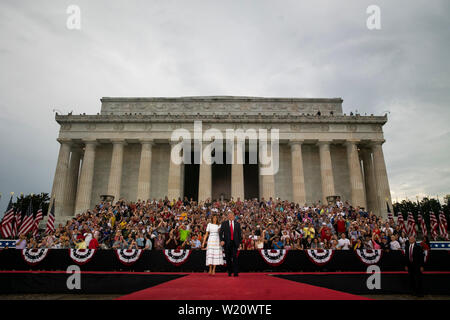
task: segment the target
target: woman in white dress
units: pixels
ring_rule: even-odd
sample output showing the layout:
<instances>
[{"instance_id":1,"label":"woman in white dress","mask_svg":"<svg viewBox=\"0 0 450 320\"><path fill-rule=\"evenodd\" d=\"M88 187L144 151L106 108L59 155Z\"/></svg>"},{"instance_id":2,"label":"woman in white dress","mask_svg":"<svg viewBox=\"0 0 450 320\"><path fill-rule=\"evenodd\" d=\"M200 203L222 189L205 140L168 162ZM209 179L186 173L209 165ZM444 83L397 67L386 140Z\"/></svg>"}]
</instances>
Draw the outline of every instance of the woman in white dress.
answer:
<instances>
[{"instance_id":1,"label":"woman in white dress","mask_svg":"<svg viewBox=\"0 0 450 320\"><path fill-rule=\"evenodd\" d=\"M219 232L220 226L218 223L218 219L217 215L213 215L210 223L208 223L205 236L203 241L202 248L204 248L206 239L208 241L207 245L206 258L206 265L209 266L209 274L214 276L215 272L216 265L223 265L223 253L222 248L220 244Z\"/></svg>"}]
</instances>

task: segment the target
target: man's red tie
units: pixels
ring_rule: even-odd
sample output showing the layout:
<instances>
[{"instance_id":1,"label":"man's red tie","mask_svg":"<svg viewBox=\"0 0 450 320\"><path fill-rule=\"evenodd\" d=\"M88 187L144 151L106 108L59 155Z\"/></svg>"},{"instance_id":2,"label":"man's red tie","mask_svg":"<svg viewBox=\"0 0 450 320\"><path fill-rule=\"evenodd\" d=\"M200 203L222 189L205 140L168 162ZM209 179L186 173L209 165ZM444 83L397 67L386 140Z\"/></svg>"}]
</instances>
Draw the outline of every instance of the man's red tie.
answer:
<instances>
[{"instance_id":1,"label":"man's red tie","mask_svg":"<svg viewBox=\"0 0 450 320\"><path fill-rule=\"evenodd\" d=\"M235 240L233 238L233 224L231 220L230 222L230 228L231 236L231 240Z\"/></svg>"}]
</instances>

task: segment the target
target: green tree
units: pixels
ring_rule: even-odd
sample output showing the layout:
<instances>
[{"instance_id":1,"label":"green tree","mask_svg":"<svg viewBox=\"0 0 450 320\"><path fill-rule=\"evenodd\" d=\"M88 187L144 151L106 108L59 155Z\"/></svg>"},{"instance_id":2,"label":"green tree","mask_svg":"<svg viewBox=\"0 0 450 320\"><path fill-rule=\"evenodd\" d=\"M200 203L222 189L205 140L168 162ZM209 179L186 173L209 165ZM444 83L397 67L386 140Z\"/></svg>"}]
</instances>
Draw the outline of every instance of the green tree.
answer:
<instances>
[{"instance_id":1,"label":"green tree","mask_svg":"<svg viewBox=\"0 0 450 320\"><path fill-rule=\"evenodd\" d=\"M41 193L39 194L35 194L31 195L31 194L24 196L22 193L16 200L13 204L16 210L21 210L22 214L25 215L29 205L31 198L33 210L34 215L38 210L42 202L42 205L43 215L46 215L48 211L49 203L50 198L48 193Z\"/></svg>"}]
</instances>

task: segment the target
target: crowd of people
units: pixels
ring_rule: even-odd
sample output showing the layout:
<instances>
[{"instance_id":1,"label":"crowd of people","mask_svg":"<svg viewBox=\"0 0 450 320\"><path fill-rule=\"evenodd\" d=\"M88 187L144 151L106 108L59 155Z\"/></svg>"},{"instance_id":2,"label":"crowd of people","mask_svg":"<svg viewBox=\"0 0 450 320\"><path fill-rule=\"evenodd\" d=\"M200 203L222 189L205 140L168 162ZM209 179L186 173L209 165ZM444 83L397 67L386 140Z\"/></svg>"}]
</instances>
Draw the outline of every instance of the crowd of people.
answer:
<instances>
[{"instance_id":1,"label":"crowd of people","mask_svg":"<svg viewBox=\"0 0 450 320\"><path fill-rule=\"evenodd\" d=\"M338 201L332 205L323 205L319 202L308 206L275 199L216 201L207 200L199 203L185 198L171 201L166 199L131 202L123 200L113 203L101 202L93 209L77 215L65 224L57 226L55 232L46 235L42 230L36 237L22 238L17 241L17 248L44 248L107 249L144 249L148 250L175 249L204 249L203 241L208 223L215 214L219 219L219 223L226 218L228 212L233 211L241 226L243 239L239 249L244 250L267 249L287 249L291 250L314 249L334 249L338 250L367 249L399 250L404 248L408 237L393 220L384 220L380 217L359 207L353 207L347 202ZM425 238L422 245L428 246Z\"/></svg>"}]
</instances>

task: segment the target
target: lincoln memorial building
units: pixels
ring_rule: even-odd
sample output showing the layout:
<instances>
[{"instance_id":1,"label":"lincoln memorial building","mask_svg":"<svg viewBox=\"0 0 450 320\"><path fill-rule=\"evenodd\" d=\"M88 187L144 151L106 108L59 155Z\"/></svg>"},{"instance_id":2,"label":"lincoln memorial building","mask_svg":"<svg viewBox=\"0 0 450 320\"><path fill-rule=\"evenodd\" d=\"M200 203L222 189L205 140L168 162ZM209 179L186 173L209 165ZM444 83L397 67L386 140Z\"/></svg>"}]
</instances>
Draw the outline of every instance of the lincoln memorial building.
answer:
<instances>
[{"instance_id":1,"label":"lincoln memorial building","mask_svg":"<svg viewBox=\"0 0 450 320\"><path fill-rule=\"evenodd\" d=\"M94 207L104 194L113 196L115 200L124 199L131 201L166 198L173 199L186 196L195 200L218 199L280 198L302 204L327 203L331 196L340 196L342 201L348 201L354 206L364 207L382 216L386 215L388 206L392 210L390 190L382 146L384 142L382 126L387 122L387 116L344 115L342 108L343 99L266 98L255 97L209 96L203 97L155 98L101 98L101 112L95 115L56 114L56 120L60 126L58 141L60 146L51 196L55 201L55 214L57 223L65 221L77 214ZM178 164L171 160L171 150L176 144L170 140L174 130L183 128L192 133L195 121L201 121L203 130L214 128L224 132L228 129L254 129L279 130L279 169L275 175L262 175L260 165L249 161L249 141L245 141L244 163L201 164L189 163ZM190 154L183 154L185 158L196 158L195 147Z\"/></svg>"}]
</instances>

